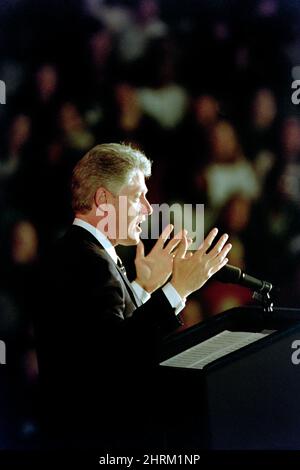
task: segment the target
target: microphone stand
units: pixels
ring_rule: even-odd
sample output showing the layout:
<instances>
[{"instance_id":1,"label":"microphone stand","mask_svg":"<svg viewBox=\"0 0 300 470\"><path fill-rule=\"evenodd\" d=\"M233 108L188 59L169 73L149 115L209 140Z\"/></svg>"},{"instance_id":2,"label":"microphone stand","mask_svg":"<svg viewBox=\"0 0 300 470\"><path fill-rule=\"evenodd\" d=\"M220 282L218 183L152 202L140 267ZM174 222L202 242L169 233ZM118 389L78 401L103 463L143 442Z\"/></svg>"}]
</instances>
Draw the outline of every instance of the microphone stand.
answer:
<instances>
[{"instance_id":1,"label":"microphone stand","mask_svg":"<svg viewBox=\"0 0 300 470\"><path fill-rule=\"evenodd\" d=\"M269 314L273 312L273 307L274 305L270 295L270 290L269 285L267 282L260 290L256 291L253 292L252 298L256 300L260 303L263 308L264 313L265 313Z\"/></svg>"}]
</instances>

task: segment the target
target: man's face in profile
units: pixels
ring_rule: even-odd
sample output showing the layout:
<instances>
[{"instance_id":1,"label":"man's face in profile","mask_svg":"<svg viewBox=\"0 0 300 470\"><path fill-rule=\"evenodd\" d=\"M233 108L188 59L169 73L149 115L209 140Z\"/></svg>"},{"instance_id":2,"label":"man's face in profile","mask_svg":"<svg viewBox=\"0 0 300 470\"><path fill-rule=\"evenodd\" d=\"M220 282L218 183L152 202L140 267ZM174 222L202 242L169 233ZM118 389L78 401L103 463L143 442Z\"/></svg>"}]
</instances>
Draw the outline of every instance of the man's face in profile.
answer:
<instances>
[{"instance_id":1,"label":"man's face in profile","mask_svg":"<svg viewBox=\"0 0 300 470\"><path fill-rule=\"evenodd\" d=\"M152 208L146 197L147 189L145 182L144 174L140 170L136 170L131 179L130 183L123 186L117 198L116 205L117 237L117 243L123 245L134 245L138 243L140 239L140 235L142 231L140 224L145 221L147 216L153 212Z\"/></svg>"}]
</instances>

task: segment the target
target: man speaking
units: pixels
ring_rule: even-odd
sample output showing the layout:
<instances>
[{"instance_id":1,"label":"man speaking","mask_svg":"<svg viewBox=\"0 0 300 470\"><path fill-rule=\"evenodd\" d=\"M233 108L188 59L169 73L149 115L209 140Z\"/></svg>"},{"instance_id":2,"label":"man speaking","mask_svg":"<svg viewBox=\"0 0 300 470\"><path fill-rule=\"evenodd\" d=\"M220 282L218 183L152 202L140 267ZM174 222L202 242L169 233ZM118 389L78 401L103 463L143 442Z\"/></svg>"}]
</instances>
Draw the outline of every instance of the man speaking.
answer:
<instances>
[{"instance_id":1,"label":"man speaking","mask_svg":"<svg viewBox=\"0 0 300 470\"><path fill-rule=\"evenodd\" d=\"M149 254L145 257L140 235L140 224L153 212L147 197L146 179L151 175L151 164L144 154L128 145L116 144L103 144L93 148L77 163L72 176L72 202L75 218L72 226L56 244L43 263L41 282L39 311L36 323L37 347L39 364L41 421L48 445L62 447L78 446L111 449L145 446L154 441L157 432L155 416L159 409L161 392L155 380L160 341L180 325L179 315L189 294L202 287L206 281L228 262L226 256L231 247L225 233L210 250L218 229L213 229L194 254L187 253L189 241L185 230L167 242L173 227L167 226ZM129 283L123 264L114 249L118 245L137 245L135 282Z\"/></svg>"}]
</instances>

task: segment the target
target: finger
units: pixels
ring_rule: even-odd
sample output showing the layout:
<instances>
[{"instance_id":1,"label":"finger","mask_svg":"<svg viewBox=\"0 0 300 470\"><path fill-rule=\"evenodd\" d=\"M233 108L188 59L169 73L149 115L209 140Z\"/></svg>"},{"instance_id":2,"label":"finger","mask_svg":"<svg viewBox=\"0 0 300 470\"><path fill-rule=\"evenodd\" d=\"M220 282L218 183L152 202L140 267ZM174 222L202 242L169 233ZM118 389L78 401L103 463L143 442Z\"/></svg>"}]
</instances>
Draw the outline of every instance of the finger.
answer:
<instances>
[{"instance_id":1,"label":"finger","mask_svg":"<svg viewBox=\"0 0 300 470\"><path fill-rule=\"evenodd\" d=\"M219 264L215 266L211 269L211 276L218 272L221 269L228 263L228 258L224 258L222 262Z\"/></svg>"},{"instance_id":2,"label":"finger","mask_svg":"<svg viewBox=\"0 0 300 470\"><path fill-rule=\"evenodd\" d=\"M203 243L199 246L198 251L202 253L207 251L209 247L210 247L218 232L218 230L216 227L209 232L208 236L204 239Z\"/></svg>"},{"instance_id":3,"label":"finger","mask_svg":"<svg viewBox=\"0 0 300 470\"><path fill-rule=\"evenodd\" d=\"M184 229L180 231L174 236L174 238L163 248L166 250L170 253L173 252L173 253L175 252L174 247L175 249L177 245L178 246L183 237ZM187 239L188 245L189 247L193 241L193 238L188 237ZM187 231L186 232L187 234Z\"/></svg>"},{"instance_id":4,"label":"finger","mask_svg":"<svg viewBox=\"0 0 300 470\"><path fill-rule=\"evenodd\" d=\"M185 258L186 253L188 246L188 244L186 234L186 230L184 230L183 237L177 250L177 252L175 258Z\"/></svg>"},{"instance_id":5,"label":"finger","mask_svg":"<svg viewBox=\"0 0 300 470\"><path fill-rule=\"evenodd\" d=\"M232 247L232 244L228 243L229 244L226 244L224 248L223 248L221 252L218 256L221 261L223 261L224 258L227 257L228 254Z\"/></svg>"},{"instance_id":6,"label":"finger","mask_svg":"<svg viewBox=\"0 0 300 470\"><path fill-rule=\"evenodd\" d=\"M181 240L183 237L184 232L187 236L187 230L185 229L181 229L175 236L174 234L174 239L175 239Z\"/></svg>"},{"instance_id":7,"label":"finger","mask_svg":"<svg viewBox=\"0 0 300 470\"><path fill-rule=\"evenodd\" d=\"M221 263L227 256L232 247L232 246L229 242L223 249L221 252L215 259L218 263Z\"/></svg>"},{"instance_id":8,"label":"finger","mask_svg":"<svg viewBox=\"0 0 300 470\"><path fill-rule=\"evenodd\" d=\"M213 269L223 263L224 260L227 256L232 247L232 245L231 244L227 244L223 249L220 254L211 261L212 265L211 263L212 269Z\"/></svg>"},{"instance_id":9,"label":"finger","mask_svg":"<svg viewBox=\"0 0 300 470\"><path fill-rule=\"evenodd\" d=\"M165 250L170 253L178 246L182 239L182 234L179 238L178 233L173 239L168 242L168 244L164 247L164 251Z\"/></svg>"},{"instance_id":10,"label":"finger","mask_svg":"<svg viewBox=\"0 0 300 470\"><path fill-rule=\"evenodd\" d=\"M225 244L228 239L228 234L224 233L222 236L214 247L208 254L209 257L213 258L217 256L222 250Z\"/></svg>"},{"instance_id":11,"label":"finger","mask_svg":"<svg viewBox=\"0 0 300 470\"><path fill-rule=\"evenodd\" d=\"M228 244L226 244L226 245L216 257L215 257L208 261L212 265L210 266L215 266L216 264L220 264L224 259L227 255L230 250L231 250L232 246L230 243Z\"/></svg>"},{"instance_id":12,"label":"finger","mask_svg":"<svg viewBox=\"0 0 300 470\"><path fill-rule=\"evenodd\" d=\"M170 224L165 227L165 228L158 239L158 240L155 245L154 248L162 248L165 242L171 233L173 229L174 228L172 224Z\"/></svg>"},{"instance_id":13,"label":"finger","mask_svg":"<svg viewBox=\"0 0 300 470\"><path fill-rule=\"evenodd\" d=\"M140 240L136 247L136 258L143 258L144 256L144 245L142 241Z\"/></svg>"},{"instance_id":14,"label":"finger","mask_svg":"<svg viewBox=\"0 0 300 470\"><path fill-rule=\"evenodd\" d=\"M190 251L190 246L193 242L193 239L191 238L187 238L187 249L188 253L187 251L185 258L188 259L192 257L193 255L193 253L191 249Z\"/></svg>"}]
</instances>

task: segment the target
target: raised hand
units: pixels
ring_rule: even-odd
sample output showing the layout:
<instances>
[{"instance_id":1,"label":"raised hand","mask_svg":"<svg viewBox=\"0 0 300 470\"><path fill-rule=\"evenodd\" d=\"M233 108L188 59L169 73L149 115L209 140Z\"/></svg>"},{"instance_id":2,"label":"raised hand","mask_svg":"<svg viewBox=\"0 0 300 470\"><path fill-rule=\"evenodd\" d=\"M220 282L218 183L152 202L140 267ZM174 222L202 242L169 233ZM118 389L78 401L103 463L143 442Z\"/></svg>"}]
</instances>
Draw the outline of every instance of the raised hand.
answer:
<instances>
[{"instance_id":1,"label":"raised hand","mask_svg":"<svg viewBox=\"0 0 300 470\"><path fill-rule=\"evenodd\" d=\"M223 267L229 261L226 257L232 246L231 244L225 244L228 238L227 234L222 235L214 247L207 253L219 230L214 228L205 239L196 252L192 255L186 256L186 252L188 247L188 240L184 232L182 242L178 248L173 264L173 269L171 282L181 297L185 298L193 292L202 287L209 278Z\"/></svg>"},{"instance_id":2,"label":"raised hand","mask_svg":"<svg viewBox=\"0 0 300 470\"><path fill-rule=\"evenodd\" d=\"M145 257L144 249L144 245L141 240L137 246L135 264L137 276L135 281L148 292L151 293L163 285L171 275L173 267L173 261L178 245L183 241L183 231L180 232L164 246L166 241L173 229L173 225L169 224L164 230L149 254ZM185 237L187 247L192 240Z\"/></svg>"}]
</instances>

